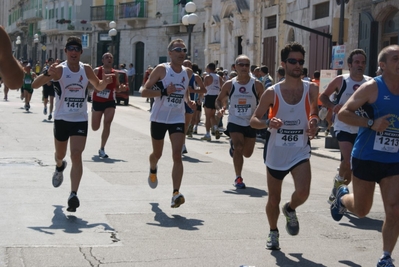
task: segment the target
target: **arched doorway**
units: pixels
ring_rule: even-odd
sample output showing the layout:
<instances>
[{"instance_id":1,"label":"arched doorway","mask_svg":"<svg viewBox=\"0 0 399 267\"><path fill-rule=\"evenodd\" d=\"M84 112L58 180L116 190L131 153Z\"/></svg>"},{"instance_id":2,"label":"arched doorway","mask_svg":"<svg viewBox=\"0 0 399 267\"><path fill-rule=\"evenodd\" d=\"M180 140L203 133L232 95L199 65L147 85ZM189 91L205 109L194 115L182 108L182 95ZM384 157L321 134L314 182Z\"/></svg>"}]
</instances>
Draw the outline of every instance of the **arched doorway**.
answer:
<instances>
[{"instance_id":1,"label":"arched doorway","mask_svg":"<svg viewBox=\"0 0 399 267\"><path fill-rule=\"evenodd\" d=\"M398 41L399 27L399 12L398 10L394 10L385 20L383 23L382 36L382 48L393 44L398 44L399 40Z\"/></svg>"}]
</instances>

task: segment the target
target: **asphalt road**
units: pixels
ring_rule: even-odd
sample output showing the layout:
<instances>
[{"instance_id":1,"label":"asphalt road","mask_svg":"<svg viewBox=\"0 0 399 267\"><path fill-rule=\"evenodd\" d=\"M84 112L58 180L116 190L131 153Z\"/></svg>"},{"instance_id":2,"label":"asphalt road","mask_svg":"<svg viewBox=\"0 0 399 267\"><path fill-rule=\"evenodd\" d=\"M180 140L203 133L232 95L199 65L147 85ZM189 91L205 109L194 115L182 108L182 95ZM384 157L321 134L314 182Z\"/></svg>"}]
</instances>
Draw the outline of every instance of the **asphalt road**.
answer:
<instances>
[{"instance_id":1,"label":"asphalt road","mask_svg":"<svg viewBox=\"0 0 399 267\"><path fill-rule=\"evenodd\" d=\"M196 135L187 141L188 154L183 157L185 171L181 191L185 195L186 203L176 210L169 207L172 194L171 175L171 152L169 140L165 140L164 152L158 166L159 184L155 190L148 187L148 156L151 150L148 105L143 98L131 97L130 106L118 106L112 127L111 137L106 147L110 159L99 159L97 152L99 148L101 131L94 132L90 130L86 147L83 154L84 174L78 194L82 205L75 213L66 212L66 206L70 185L69 177L70 165L66 168L64 184L58 188L52 188L51 178L54 167L54 153L52 131L53 123L42 114L41 90L35 90L30 113L25 112L17 91L10 92L8 102L0 101L0 180L0 209L1 213L0 266L15 267L80 266L122 267L139 266L151 267L166 266L307 266L375 266L382 249L381 228L384 216L382 203L378 187L375 193L374 205L368 217L361 220L352 215L345 216L339 223L332 220L327 202L338 162L335 156L339 152L322 150L323 136L315 141L318 145L311 159L313 177L310 197L305 204L297 209L301 233L293 238L285 232L285 218L281 215L279 221L281 251L271 251L264 249L269 230L264 209L268 194L266 186L265 169L262 158L263 143L257 142L253 156L245 160L243 174L248 189L236 190L233 185L235 176L231 159L228 152L228 139L224 136L218 141L207 142L199 140L202 135ZM293 190L293 179L288 175L283 185L282 204L288 200ZM393 254L394 259L398 254L397 248Z\"/></svg>"}]
</instances>

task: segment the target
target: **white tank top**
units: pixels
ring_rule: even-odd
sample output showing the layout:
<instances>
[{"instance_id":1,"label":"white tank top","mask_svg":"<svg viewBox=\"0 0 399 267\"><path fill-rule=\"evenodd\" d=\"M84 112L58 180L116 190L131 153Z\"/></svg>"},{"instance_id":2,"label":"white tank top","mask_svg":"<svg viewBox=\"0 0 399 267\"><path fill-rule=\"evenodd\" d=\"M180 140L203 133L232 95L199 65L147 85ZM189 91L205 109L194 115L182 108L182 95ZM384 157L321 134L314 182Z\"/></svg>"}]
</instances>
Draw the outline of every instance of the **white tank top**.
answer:
<instances>
[{"instance_id":1,"label":"white tank top","mask_svg":"<svg viewBox=\"0 0 399 267\"><path fill-rule=\"evenodd\" d=\"M219 77L216 73L209 73L209 74L213 79L212 85L206 86L207 92L205 95L219 95L220 89L221 87Z\"/></svg>"},{"instance_id":2,"label":"white tank top","mask_svg":"<svg viewBox=\"0 0 399 267\"><path fill-rule=\"evenodd\" d=\"M265 163L267 167L276 170L288 170L296 164L303 160L310 158L311 149L308 143L308 138L306 131L308 128L308 120L310 109L309 86L309 82L302 81L303 87L303 94L301 99L297 104L293 105L287 104L283 98L280 89L280 84L276 84L273 86L275 93L273 108L273 113L275 116L283 121L283 126L279 129L269 129L270 133L270 136L265 146L266 152L266 158Z\"/></svg>"},{"instance_id":3,"label":"white tank top","mask_svg":"<svg viewBox=\"0 0 399 267\"><path fill-rule=\"evenodd\" d=\"M169 95L169 96L155 97L150 118L151 121L155 122L171 124L180 123L185 123L185 112L184 97L189 84L189 80L186 68L182 65L182 71L179 73L174 72L169 63L162 63L165 67L166 73L165 77L161 80L165 89L171 82L177 89L177 91Z\"/></svg>"},{"instance_id":4,"label":"white tank top","mask_svg":"<svg viewBox=\"0 0 399 267\"><path fill-rule=\"evenodd\" d=\"M229 97L230 102L229 107L229 111L228 122L230 122L245 127L250 125L250 120L253 113L258 103L258 98L256 94L255 85L255 79L251 78L247 84L243 85L237 82L237 78L236 77L232 79L232 86Z\"/></svg>"},{"instance_id":5,"label":"white tank top","mask_svg":"<svg viewBox=\"0 0 399 267\"><path fill-rule=\"evenodd\" d=\"M363 79L359 82L355 81L351 78L349 74L344 74L343 77L343 81L340 89L338 93L337 94L338 104L342 105L346 103L348 100L350 98L360 85L372 78L368 76L363 75ZM355 126L347 125L349 124L344 123L338 119L338 116L335 116L334 123L334 132L341 131L347 132L353 134L357 134L358 132L359 127Z\"/></svg>"},{"instance_id":6,"label":"white tank top","mask_svg":"<svg viewBox=\"0 0 399 267\"><path fill-rule=\"evenodd\" d=\"M77 122L88 121L87 101L86 100L87 94L88 78L87 78L83 63L79 62L80 67L78 72L72 72L67 65L67 61L60 64L63 68L62 75L59 81L60 85L59 92L57 89L55 92L55 99L54 120L62 120L70 122Z\"/></svg>"}]
</instances>

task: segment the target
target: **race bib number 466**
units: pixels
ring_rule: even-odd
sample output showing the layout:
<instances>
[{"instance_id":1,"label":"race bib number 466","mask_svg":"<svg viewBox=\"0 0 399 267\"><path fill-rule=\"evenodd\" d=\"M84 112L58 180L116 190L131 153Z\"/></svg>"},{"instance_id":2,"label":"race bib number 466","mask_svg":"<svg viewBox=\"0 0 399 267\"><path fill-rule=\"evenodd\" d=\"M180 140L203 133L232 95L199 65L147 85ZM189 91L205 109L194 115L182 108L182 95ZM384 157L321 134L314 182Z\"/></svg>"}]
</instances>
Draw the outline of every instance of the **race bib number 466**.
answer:
<instances>
[{"instance_id":1,"label":"race bib number 466","mask_svg":"<svg viewBox=\"0 0 399 267\"><path fill-rule=\"evenodd\" d=\"M278 129L277 131L276 142L276 146L293 147L301 147L303 146L304 138L304 130L302 129L294 130L296 129Z\"/></svg>"}]
</instances>

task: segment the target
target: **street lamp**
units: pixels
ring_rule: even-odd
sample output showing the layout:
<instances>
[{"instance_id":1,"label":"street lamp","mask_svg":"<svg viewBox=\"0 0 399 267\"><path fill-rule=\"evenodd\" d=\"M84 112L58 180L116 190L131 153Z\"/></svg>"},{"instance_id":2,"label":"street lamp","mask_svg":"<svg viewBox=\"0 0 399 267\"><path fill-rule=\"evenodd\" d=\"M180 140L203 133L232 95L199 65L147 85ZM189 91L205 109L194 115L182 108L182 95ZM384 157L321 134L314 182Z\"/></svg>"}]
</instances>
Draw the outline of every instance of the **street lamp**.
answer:
<instances>
[{"instance_id":1,"label":"street lamp","mask_svg":"<svg viewBox=\"0 0 399 267\"><path fill-rule=\"evenodd\" d=\"M197 14L193 13L196 11L196 6L194 2L190 2L185 5L185 9L188 14L184 15L182 19L182 23L187 27L188 37L187 57L187 59L191 59L191 35L193 31L193 28L198 21L198 17Z\"/></svg>"},{"instance_id":2,"label":"street lamp","mask_svg":"<svg viewBox=\"0 0 399 267\"><path fill-rule=\"evenodd\" d=\"M17 57L19 61L20 58L20 52L21 38L22 37L18 36L17 35L16 44L18 46Z\"/></svg>"},{"instance_id":3,"label":"street lamp","mask_svg":"<svg viewBox=\"0 0 399 267\"><path fill-rule=\"evenodd\" d=\"M36 64L37 58L37 48L39 41L39 36L36 32L36 34L34 34L34 41L33 39L35 47L34 51L33 64Z\"/></svg>"},{"instance_id":4,"label":"street lamp","mask_svg":"<svg viewBox=\"0 0 399 267\"><path fill-rule=\"evenodd\" d=\"M112 41L112 45L111 43L112 48L111 52L114 57L115 57L114 53L115 48L114 47L115 37L117 34L116 26L116 22L115 21L111 21L109 24L110 31L109 29L108 35L111 37Z\"/></svg>"}]
</instances>

